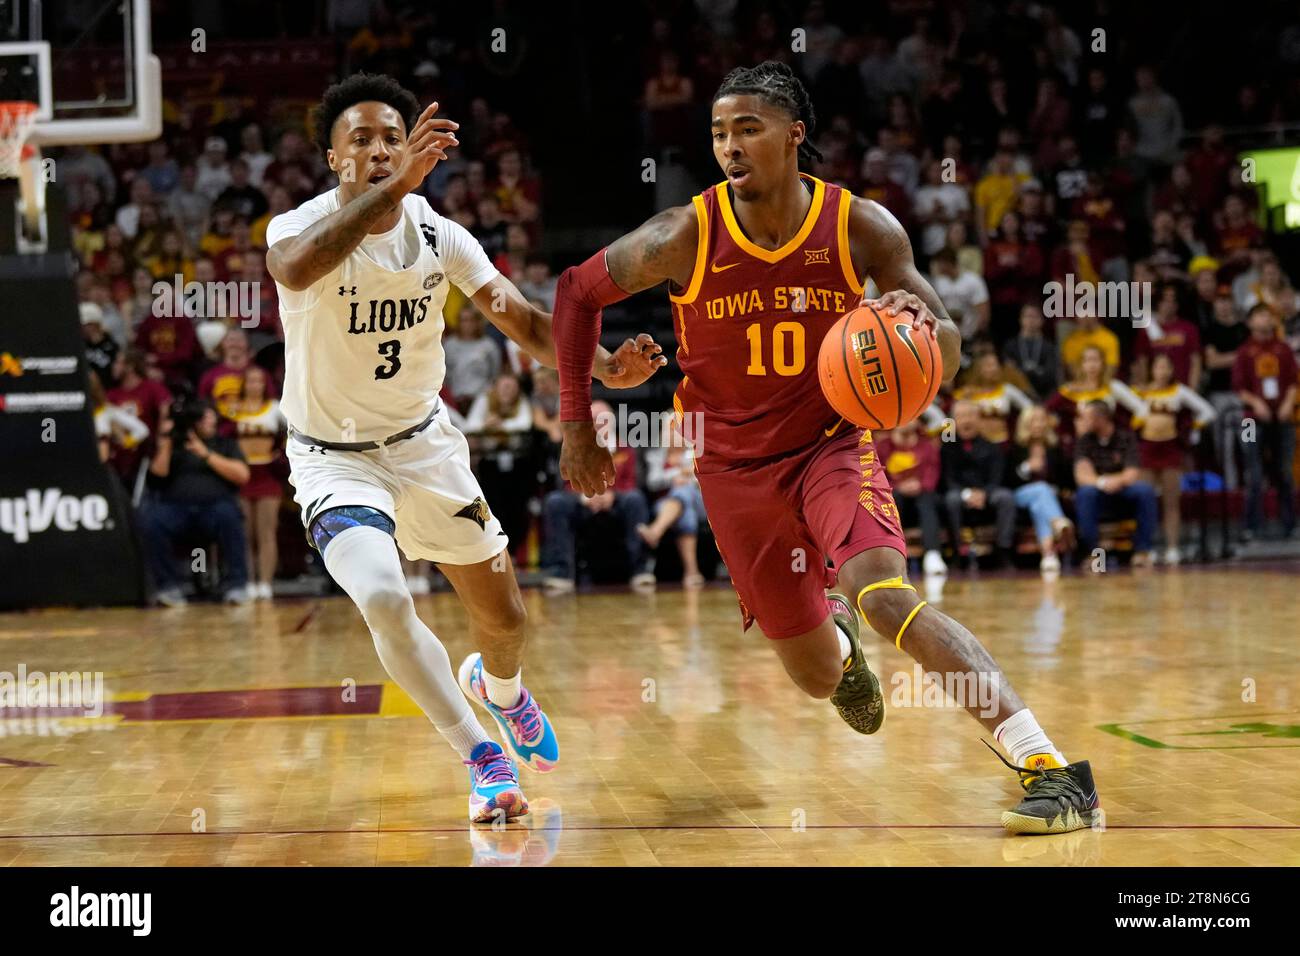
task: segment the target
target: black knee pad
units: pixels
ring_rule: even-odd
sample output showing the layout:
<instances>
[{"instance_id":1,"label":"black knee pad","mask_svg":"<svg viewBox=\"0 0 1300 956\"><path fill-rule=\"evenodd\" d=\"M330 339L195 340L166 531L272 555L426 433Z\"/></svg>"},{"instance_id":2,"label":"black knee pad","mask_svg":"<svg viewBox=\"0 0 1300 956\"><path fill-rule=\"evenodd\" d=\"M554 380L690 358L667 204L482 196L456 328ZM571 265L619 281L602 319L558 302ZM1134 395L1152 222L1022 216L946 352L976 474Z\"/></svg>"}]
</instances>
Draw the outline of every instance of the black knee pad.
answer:
<instances>
[{"instance_id":1,"label":"black knee pad","mask_svg":"<svg viewBox=\"0 0 1300 956\"><path fill-rule=\"evenodd\" d=\"M392 536L395 531L395 524L389 516L369 506L341 506L324 511L314 519L308 532L308 539L321 555L330 541L347 529L360 526L376 527Z\"/></svg>"}]
</instances>

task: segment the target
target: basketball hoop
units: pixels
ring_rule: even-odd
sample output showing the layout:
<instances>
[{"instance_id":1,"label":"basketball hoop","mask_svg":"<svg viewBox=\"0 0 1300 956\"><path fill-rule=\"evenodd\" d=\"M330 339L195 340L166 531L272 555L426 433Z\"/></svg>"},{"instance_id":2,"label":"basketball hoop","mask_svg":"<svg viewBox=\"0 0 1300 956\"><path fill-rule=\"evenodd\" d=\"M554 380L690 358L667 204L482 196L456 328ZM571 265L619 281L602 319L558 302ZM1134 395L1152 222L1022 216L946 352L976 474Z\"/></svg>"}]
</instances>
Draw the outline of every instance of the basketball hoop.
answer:
<instances>
[{"instance_id":1,"label":"basketball hoop","mask_svg":"<svg viewBox=\"0 0 1300 956\"><path fill-rule=\"evenodd\" d=\"M0 101L0 178L15 178L19 176L22 161L35 154L33 148L26 145L26 141L36 123L38 103L26 101Z\"/></svg>"}]
</instances>

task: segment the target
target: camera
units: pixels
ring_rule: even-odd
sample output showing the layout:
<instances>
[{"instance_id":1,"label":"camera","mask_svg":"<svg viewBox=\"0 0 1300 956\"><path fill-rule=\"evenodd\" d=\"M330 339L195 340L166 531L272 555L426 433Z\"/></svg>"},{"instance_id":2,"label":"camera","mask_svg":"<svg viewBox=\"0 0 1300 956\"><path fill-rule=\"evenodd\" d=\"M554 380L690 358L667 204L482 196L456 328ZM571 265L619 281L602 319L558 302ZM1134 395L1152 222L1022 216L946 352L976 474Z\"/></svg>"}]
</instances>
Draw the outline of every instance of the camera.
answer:
<instances>
[{"instance_id":1,"label":"camera","mask_svg":"<svg viewBox=\"0 0 1300 956\"><path fill-rule=\"evenodd\" d=\"M182 443L186 441L189 433L195 429L209 407L205 401L189 398L182 398L173 403L170 410L170 414L173 424L172 434L173 440Z\"/></svg>"}]
</instances>

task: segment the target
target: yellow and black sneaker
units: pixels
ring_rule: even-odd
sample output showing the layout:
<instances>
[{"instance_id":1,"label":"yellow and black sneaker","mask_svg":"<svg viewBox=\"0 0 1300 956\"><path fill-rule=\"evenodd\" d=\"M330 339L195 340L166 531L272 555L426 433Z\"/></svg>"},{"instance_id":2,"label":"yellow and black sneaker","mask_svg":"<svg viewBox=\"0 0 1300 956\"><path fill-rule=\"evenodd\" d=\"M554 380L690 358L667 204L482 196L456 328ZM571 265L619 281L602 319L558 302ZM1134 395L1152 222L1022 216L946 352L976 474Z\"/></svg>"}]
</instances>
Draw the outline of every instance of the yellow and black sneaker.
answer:
<instances>
[{"instance_id":1,"label":"yellow and black sneaker","mask_svg":"<svg viewBox=\"0 0 1300 956\"><path fill-rule=\"evenodd\" d=\"M878 679L868 666L860 644L857 615L848 599L843 595L831 592L828 597L833 619L847 635L851 646L850 656L844 661L844 673L840 683L830 700L843 720L853 729L862 734L875 734L883 724L885 716L884 700Z\"/></svg>"},{"instance_id":2,"label":"yellow and black sneaker","mask_svg":"<svg viewBox=\"0 0 1300 956\"><path fill-rule=\"evenodd\" d=\"M990 747L1003 763L1020 774L1020 782L1027 795L1013 810L1002 813L1001 823L1009 833L1038 835L1063 833L1092 827L1104 818L1089 762L1081 761L1062 767L1048 765L1054 762L1044 754L1031 759L1032 767L1016 767Z\"/></svg>"}]
</instances>

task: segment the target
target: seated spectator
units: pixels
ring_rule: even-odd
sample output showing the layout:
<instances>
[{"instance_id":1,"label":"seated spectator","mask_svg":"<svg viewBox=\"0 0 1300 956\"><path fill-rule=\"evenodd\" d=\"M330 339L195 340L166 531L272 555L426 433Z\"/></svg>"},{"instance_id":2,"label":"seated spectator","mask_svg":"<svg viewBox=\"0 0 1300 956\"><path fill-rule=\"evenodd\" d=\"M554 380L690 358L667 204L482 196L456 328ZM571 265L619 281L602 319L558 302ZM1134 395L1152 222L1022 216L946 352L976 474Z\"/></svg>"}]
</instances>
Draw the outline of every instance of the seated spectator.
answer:
<instances>
[{"instance_id":1,"label":"seated spectator","mask_svg":"<svg viewBox=\"0 0 1300 956\"><path fill-rule=\"evenodd\" d=\"M692 589L703 587L705 578L699 569L697 549L699 527L708 519L695 471L693 449L681 435L675 416L665 416L660 442L646 451L646 487L652 492L665 492L655 503L655 518L651 523L638 525L636 529L652 552L657 549L664 535L671 529L676 533L676 544L683 566L683 586Z\"/></svg>"},{"instance_id":2,"label":"seated spectator","mask_svg":"<svg viewBox=\"0 0 1300 956\"><path fill-rule=\"evenodd\" d=\"M180 183L167 198L167 208L171 221L184 235L188 249L198 249L213 201L197 187L197 167L189 162L181 168Z\"/></svg>"},{"instance_id":3,"label":"seated spectator","mask_svg":"<svg viewBox=\"0 0 1300 956\"><path fill-rule=\"evenodd\" d=\"M954 182L945 182L943 176L943 163L934 159L926 166L925 183L916 191L914 214L922 228L921 252L925 256L932 256L945 246L947 238L949 225L968 214L970 210L970 202L966 187Z\"/></svg>"},{"instance_id":4,"label":"seated spectator","mask_svg":"<svg viewBox=\"0 0 1300 956\"><path fill-rule=\"evenodd\" d=\"M121 451L139 448L149 437L150 431L147 425L128 409L112 403L107 399L102 381L93 369L88 372L88 398L90 403L101 463L109 464L114 455Z\"/></svg>"},{"instance_id":5,"label":"seated spectator","mask_svg":"<svg viewBox=\"0 0 1300 956\"><path fill-rule=\"evenodd\" d=\"M115 216L115 224L129 245L137 238L143 209L154 204L154 197L149 180L138 177L132 181L130 192L130 201L119 208Z\"/></svg>"},{"instance_id":6,"label":"seated spectator","mask_svg":"<svg viewBox=\"0 0 1300 956\"><path fill-rule=\"evenodd\" d=\"M1181 491L1186 448L1185 430L1179 425L1184 412L1193 416L1190 434L1191 442L1198 440L1200 429L1215 418L1214 408L1197 393L1175 379L1174 360L1169 352L1158 352L1152 359L1151 384L1135 390L1148 408L1144 418L1133 420L1139 435L1139 458L1146 480L1160 491L1165 539L1165 564L1178 564L1181 559Z\"/></svg>"},{"instance_id":7,"label":"seated spectator","mask_svg":"<svg viewBox=\"0 0 1300 956\"><path fill-rule=\"evenodd\" d=\"M1178 287L1172 283L1164 283L1156 290L1156 311L1146 326L1138 330L1130 379L1135 385L1149 382L1150 366L1153 356L1160 354L1168 355L1173 363L1176 381L1195 389L1199 388L1201 373L1200 335L1195 325L1179 316Z\"/></svg>"},{"instance_id":8,"label":"seated spectator","mask_svg":"<svg viewBox=\"0 0 1300 956\"><path fill-rule=\"evenodd\" d=\"M977 224L981 238L981 244L997 230L1005 213L1013 209L1020 184L1030 177L1015 170L1015 155L1009 150L1000 146L991 159L985 174L975 186L974 197Z\"/></svg>"},{"instance_id":9,"label":"seated spectator","mask_svg":"<svg viewBox=\"0 0 1300 956\"><path fill-rule=\"evenodd\" d=\"M82 302L79 306L84 351L86 362L97 375L100 381L111 387L117 383L113 378L113 367L120 350L116 341L105 332L102 309L95 302Z\"/></svg>"},{"instance_id":10,"label":"seated spectator","mask_svg":"<svg viewBox=\"0 0 1300 956\"><path fill-rule=\"evenodd\" d=\"M240 326L229 327L221 341L219 363L205 372L199 380L198 397L211 401L220 415L228 416L228 406L236 402L242 392L244 375L253 363L247 334Z\"/></svg>"},{"instance_id":11,"label":"seated spectator","mask_svg":"<svg viewBox=\"0 0 1300 956\"><path fill-rule=\"evenodd\" d=\"M169 146L166 139L158 139L148 144L149 163L137 173L138 177L146 180L155 196L165 198L177 187L180 179L180 171L176 162L169 154Z\"/></svg>"},{"instance_id":12,"label":"seated spectator","mask_svg":"<svg viewBox=\"0 0 1300 956\"><path fill-rule=\"evenodd\" d=\"M1283 272L1275 256L1264 257L1259 267L1257 280L1247 286L1244 305L1247 311L1260 301L1271 307L1274 313L1284 325L1294 318L1300 310L1300 299L1288 276Z\"/></svg>"},{"instance_id":13,"label":"seated spectator","mask_svg":"<svg viewBox=\"0 0 1300 956\"><path fill-rule=\"evenodd\" d=\"M228 145L224 139L218 136L211 136L206 140L204 152L198 159L196 164L197 172L195 188L210 200L214 202L231 182L231 174L227 159Z\"/></svg>"},{"instance_id":14,"label":"seated spectator","mask_svg":"<svg viewBox=\"0 0 1300 956\"><path fill-rule=\"evenodd\" d=\"M1221 292L1216 287L1211 320L1206 326L1202 336L1206 374L1206 395L1216 414L1216 425L1213 430L1215 450L1222 467L1225 487L1231 490L1237 489L1237 435L1244 407L1232 384L1232 371L1239 348L1250 337L1250 332L1236 309L1231 295L1225 288Z\"/></svg>"},{"instance_id":15,"label":"seated spectator","mask_svg":"<svg viewBox=\"0 0 1300 956\"><path fill-rule=\"evenodd\" d=\"M217 413L208 403L192 402L162 425L149 470L153 493L139 512L140 529L145 545L145 558L156 589L156 602L173 608L187 603L180 590L181 572L173 552L179 547L196 540L216 541L223 567L220 587L226 603L243 604L248 602L246 541L242 515L238 505L238 489L249 480L250 473L236 440L217 436Z\"/></svg>"},{"instance_id":16,"label":"seated spectator","mask_svg":"<svg viewBox=\"0 0 1300 956\"><path fill-rule=\"evenodd\" d=\"M1042 406L1033 406L1019 416L1010 462L1009 483L1012 487L1016 505L1027 510L1033 522L1041 554L1040 569L1045 574L1060 572L1059 550L1068 550L1075 544L1073 523L1063 515L1058 490L1070 480L1066 461L1057 448L1058 439L1048 414Z\"/></svg>"},{"instance_id":17,"label":"seated spectator","mask_svg":"<svg viewBox=\"0 0 1300 956\"><path fill-rule=\"evenodd\" d=\"M250 182L251 171L248 163L240 157L229 164L230 182L215 199L214 209L229 209L234 211L236 218L241 218L251 222L260 218L268 210L268 200L261 190Z\"/></svg>"},{"instance_id":18,"label":"seated spectator","mask_svg":"<svg viewBox=\"0 0 1300 956\"><path fill-rule=\"evenodd\" d=\"M517 287L527 300L538 303L539 307L548 313L554 310L555 292L558 280L552 273L548 262L545 257L539 254L530 254L526 260L522 278L517 281Z\"/></svg>"},{"instance_id":19,"label":"seated spectator","mask_svg":"<svg viewBox=\"0 0 1300 956\"><path fill-rule=\"evenodd\" d=\"M137 270L142 267L147 270L152 279L173 282L176 276L180 274L182 286L194 279L194 261L184 253L182 235L172 229L162 234L159 248L156 254L141 259L141 265ZM139 287L133 275L133 289L138 296Z\"/></svg>"},{"instance_id":20,"label":"seated spectator","mask_svg":"<svg viewBox=\"0 0 1300 956\"><path fill-rule=\"evenodd\" d=\"M645 543L636 529L648 522L649 510L645 496L638 486L638 470L635 450L617 447L613 429L613 411L607 403L599 401L592 404L593 417L597 423L597 435L604 447L611 449L615 468L615 484L600 494L589 498L567 487L550 492L543 501L544 538L542 558L545 588L555 593L575 590L575 543L577 532L597 513L610 513L622 527L622 555L604 556L604 560L623 560L631 570L631 584L638 587L653 586L655 580L651 567L653 557L646 552Z\"/></svg>"},{"instance_id":21,"label":"seated spectator","mask_svg":"<svg viewBox=\"0 0 1300 956\"><path fill-rule=\"evenodd\" d=\"M531 406L528 399L522 395L517 377L509 372L499 373L490 389L477 396L472 403L466 416L465 430L470 433L499 433L524 432L532 427L533 418Z\"/></svg>"},{"instance_id":22,"label":"seated spectator","mask_svg":"<svg viewBox=\"0 0 1300 956\"><path fill-rule=\"evenodd\" d=\"M500 153L497 158L497 180L492 189L493 194L497 197L503 217L510 223L528 224L537 220L540 210L540 187L536 178L525 175L522 157L518 150L511 148Z\"/></svg>"},{"instance_id":23,"label":"seated spectator","mask_svg":"<svg viewBox=\"0 0 1300 956\"><path fill-rule=\"evenodd\" d=\"M1068 375L1075 377L1080 375L1080 367L1085 349L1096 347L1103 355L1106 377L1112 377L1118 373L1120 360L1120 343L1116 334L1103 325L1093 309L1081 309L1076 316L1077 323L1064 339L1058 339L1061 349L1061 357ZM1058 332L1066 324L1062 321L1058 326Z\"/></svg>"},{"instance_id":24,"label":"seated spectator","mask_svg":"<svg viewBox=\"0 0 1300 956\"><path fill-rule=\"evenodd\" d=\"M249 547L248 564L256 579L249 585L250 597L255 600L269 600L273 597L272 586L278 562L277 534L283 489L281 478L284 442L287 432L287 423L273 394L269 374L259 366L251 365L244 371L238 396L226 404L224 415L230 423L249 471L249 480L240 487L239 502L243 514Z\"/></svg>"},{"instance_id":25,"label":"seated spectator","mask_svg":"<svg viewBox=\"0 0 1300 956\"><path fill-rule=\"evenodd\" d=\"M1140 398L1125 384L1111 377L1101 349L1096 346L1087 346L1083 351L1079 362L1077 378L1059 388L1045 403L1048 411L1055 417L1063 452L1071 457L1075 437L1083 433L1083 412L1089 402L1102 401L1112 409L1123 408L1128 416L1139 416L1146 410Z\"/></svg>"},{"instance_id":26,"label":"seated spectator","mask_svg":"<svg viewBox=\"0 0 1300 956\"><path fill-rule=\"evenodd\" d=\"M1021 232L1020 217L1010 210L1003 215L998 229L985 250L985 275L991 303L991 334L996 341L1005 341L1014 330L1022 303L1033 300L1041 295L1046 269L1044 257L1038 246L1027 241Z\"/></svg>"},{"instance_id":27,"label":"seated spectator","mask_svg":"<svg viewBox=\"0 0 1300 956\"><path fill-rule=\"evenodd\" d=\"M114 375L117 385L106 393L108 403L123 410L141 421L149 434L156 434L162 421L168 415L172 397L163 384L150 378L147 356L137 349L132 348L119 355L114 366ZM140 464L145 454L152 451L152 446L143 440L129 446L121 444L113 456L112 463L129 490L134 485Z\"/></svg>"},{"instance_id":28,"label":"seated spectator","mask_svg":"<svg viewBox=\"0 0 1300 956\"><path fill-rule=\"evenodd\" d=\"M996 353L991 345L978 348L973 359L966 383L954 391L954 400L973 403L979 411L979 429L981 437L996 445L1006 446L1010 439L1010 425L1014 417L1032 406L1031 400L1018 387L1006 381L1004 371Z\"/></svg>"},{"instance_id":29,"label":"seated spectator","mask_svg":"<svg viewBox=\"0 0 1300 956\"><path fill-rule=\"evenodd\" d=\"M1137 442L1132 432L1117 426L1112 408L1105 401L1095 400L1087 403L1082 414L1082 432L1077 441L1074 454L1074 472L1076 487L1076 509L1080 542L1085 552L1092 552L1098 547L1100 515L1125 501L1137 507L1137 527L1134 541L1133 566L1149 566L1155 560L1152 547L1156 524L1157 504L1154 488L1141 478Z\"/></svg>"},{"instance_id":30,"label":"seated spectator","mask_svg":"<svg viewBox=\"0 0 1300 956\"><path fill-rule=\"evenodd\" d=\"M1015 533L1016 506L1013 494L1004 484L1005 455L998 446L980 437L980 417L978 408L971 402L956 402L952 408L957 440L944 443L941 452L942 473L945 490L944 499L955 553L959 552L962 526L980 520L994 519L996 526L996 565L1006 565L1010 557Z\"/></svg>"},{"instance_id":31,"label":"seated spectator","mask_svg":"<svg viewBox=\"0 0 1300 956\"><path fill-rule=\"evenodd\" d=\"M1277 318L1269 307L1261 301L1246 316L1251 336L1238 350L1232 373L1232 383L1254 424L1252 429L1243 428L1241 441L1246 481L1246 512L1243 539L1250 540L1261 531L1263 516L1262 500L1265 465L1268 458L1276 488L1283 536L1290 537L1295 528L1293 465L1295 450L1295 421L1297 378L1297 362L1291 350L1278 336Z\"/></svg>"},{"instance_id":32,"label":"seated spectator","mask_svg":"<svg viewBox=\"0 0 1300 956\"><path fill-rule=\"evenodd\" d=\"M912 421L893 430L874 434L879 460L883 463L891 484L900 519L905 528L919 523L923 545L922 572L928 576L944 575L948 570L941 553L939 505L937 493L940 477L940 456L938 440L923 432L919 421ZM954 554L959 542L954 541Z\"/></svg>"},{"instance_id":33,"label":"seated spectator","mask_svg":"<svg viewBox=\"0 0 1300 956\"><path fill-rule=\"evenodd\" d=\"M162 290L161 299L135 328L135 347L153 357L163 377L164 384L174 393L187 392L192 388L191 376L200 353L193 322L183 314L184 302L176 299L173 286L167 286Z\"/></svg>"},{"instance_id":34,"label":"seated spectator","mask_svg":"<svg viewBox=\"0 0 1300 956\"><path fill-rule=\"evenodd\" d=\"M1003 354L1003 360L1008 369L1020 373L1032 391L1032 398L1041 401L1056 390L1060 382L1060 368L1056 344L1044 337L1044 321L1041 309L1037 304L1027 303L1021 308L1019 316L1019 334L1005 344Z\"/></svg>"},{"instance_id":35,"label":"seated spectator","mask_svg":"<svg viewBox=\"0 0 1300 956\"><path fill-rule=\"evenodd\" d=\"M446 371L445 379L461 412L465 413L474 399L488 390L500 370L502 359L500 347L483 333L483 318L472 304L467 302L460 310L454 336L444 336L443 346L445 351Z\"/></svg>"},{"instance_id":36,"label":"seated spectator","mask_svg":"<svg viewBox=\"0 0 1300 956\"><path fill-rule=\"evenodd\" d=\"M522 393L519 380L511 371L502 371L496 378L491 388L478 396L471 405L465 420L465 432L478 456L476 471L484 496L494 509L512 545L517 548L525 544L530 522L528 504L536 489L536 472L531 469L527 446L528 434L534 425L530 401Z\"/></svg>"},{"instance_id":37,"label":"seated spectator","mask_svg":"<svg viewBox=\"0 0 1300 956\"><path fill-rule=\"evenodd\" d=\"M976 273L965 270L959 272L956 252L946 246L933 256L930 263L931 283L950 315L961 331L964 347L969 348L977 338L987 335L989 327L990 309L988 288L981 276Z\"/></svg>"}]
</instances>

